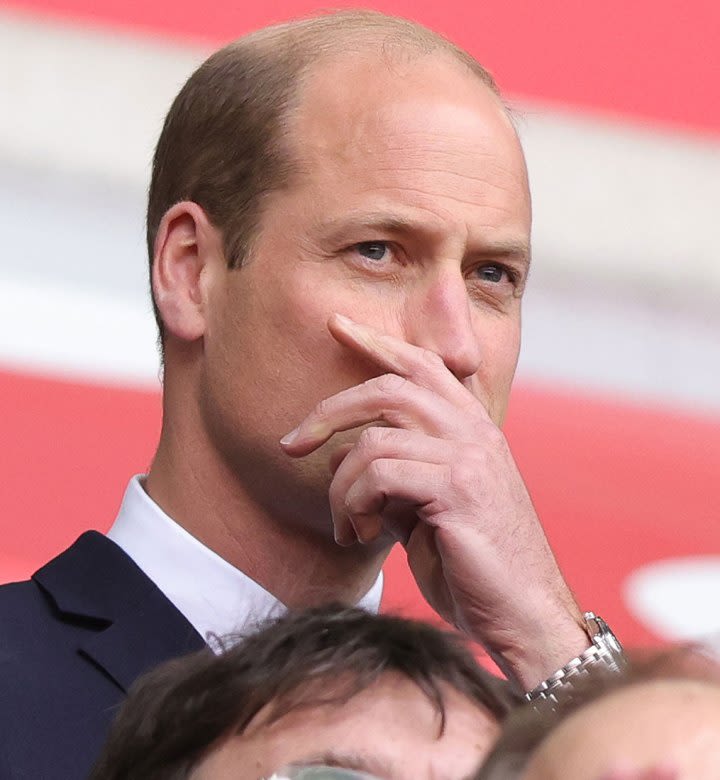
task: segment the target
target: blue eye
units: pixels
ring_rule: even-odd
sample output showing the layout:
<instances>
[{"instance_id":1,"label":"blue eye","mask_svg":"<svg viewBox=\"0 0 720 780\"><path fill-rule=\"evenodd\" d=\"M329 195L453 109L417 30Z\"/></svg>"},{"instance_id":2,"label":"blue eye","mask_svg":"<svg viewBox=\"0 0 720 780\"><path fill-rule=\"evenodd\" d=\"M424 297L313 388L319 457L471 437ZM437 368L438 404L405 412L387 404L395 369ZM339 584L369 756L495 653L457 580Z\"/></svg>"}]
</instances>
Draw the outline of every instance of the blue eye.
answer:
<instances>
[{"instance_id":1,"label":"blue eye","mask_svg":"<svg viewBox=\"0 0 720 780\"><path fill-rule=\"evenodd\" d=\"M498 265L488 265L477 269L477 275L480 280L495 283L499 283L503 281L503 278L507 273L506 269Z\"/></svg>"},{"instance_id":2,"label":"blue eye","mask_svg":"<svg viewBox=\"0 0 720 780\"><path fill-rule=\"evenodd\" d=\"M369 259L378 261L383 260L388 250L388 245L384 242L362 242L356 245L356 248L359 254Z\"/></svg>"}]
</instances>

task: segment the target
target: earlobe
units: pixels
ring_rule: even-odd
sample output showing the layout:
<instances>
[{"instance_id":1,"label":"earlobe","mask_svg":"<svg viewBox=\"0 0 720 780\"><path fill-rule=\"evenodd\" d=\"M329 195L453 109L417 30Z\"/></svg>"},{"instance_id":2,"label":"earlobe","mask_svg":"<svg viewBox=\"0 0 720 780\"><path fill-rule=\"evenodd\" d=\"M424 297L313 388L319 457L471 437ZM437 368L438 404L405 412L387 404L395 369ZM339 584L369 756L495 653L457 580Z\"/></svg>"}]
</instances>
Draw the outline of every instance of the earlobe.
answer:
<instances>
[{"instance_id":1,"label":"earlobe","mask_svg":"<svg viewBox=\"0 0 720 780\"><path fill-rule=\"evenodd\" d=\"M206 324L206 292L203 280L208 264L211 260L207 239L210 234L215 231L203 209L195 203L187 201L173 205L163 216L157 233L152 271L152 284L154 299L162 320L165 333L184 341L196 341L204 336Z\"/></svg>"}]
</instances>

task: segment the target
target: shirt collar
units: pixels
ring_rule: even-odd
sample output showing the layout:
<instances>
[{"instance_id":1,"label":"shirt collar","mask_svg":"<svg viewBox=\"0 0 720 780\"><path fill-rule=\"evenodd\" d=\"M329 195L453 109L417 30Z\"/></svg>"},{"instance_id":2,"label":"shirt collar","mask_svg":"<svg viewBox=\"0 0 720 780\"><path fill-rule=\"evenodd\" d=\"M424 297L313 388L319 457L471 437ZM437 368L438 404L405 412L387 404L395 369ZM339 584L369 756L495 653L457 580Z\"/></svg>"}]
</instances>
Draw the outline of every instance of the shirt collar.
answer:
<instances>
[{"instance_id":1,"label":"shirt collar","mask_svg":"<svg viewBox=\"0 0 720 780\"><path fill-rule=\"evenodd\" d=\"M284 613L287 607L259 584L204 545L165 513L149 496L142 487L142 475L136 475L129 482L117 517L108 534L157 586L206 641L231 635L242 635L254 630L261 624ZM375 614L379 609L383 586L383 576L381 571L372 587L358 603L359 607Z\"/></svg>"}]
</instances>

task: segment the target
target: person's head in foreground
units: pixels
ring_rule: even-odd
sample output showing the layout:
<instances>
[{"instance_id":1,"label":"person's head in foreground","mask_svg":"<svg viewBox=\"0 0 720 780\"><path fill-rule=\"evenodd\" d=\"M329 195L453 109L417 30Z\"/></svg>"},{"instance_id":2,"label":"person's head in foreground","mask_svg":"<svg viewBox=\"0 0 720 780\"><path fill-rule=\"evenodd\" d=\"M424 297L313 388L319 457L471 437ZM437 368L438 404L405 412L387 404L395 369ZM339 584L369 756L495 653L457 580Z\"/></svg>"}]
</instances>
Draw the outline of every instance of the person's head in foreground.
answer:
<instances>
[{"instance_id":1,"label":"person's head in foreground","mask_svg":"<svg viewBox=\"0 0 720 780\"><path fill-rule=\"evenodd\" d=\"M509 718L503 733L479 775L478 780L642 780L716 780L720 775L720 667L701 654L682 648L649 660L635 661L620 675L591 675L578 687L574 698L551 709L522 707Z\"/></svg>"},{"instance_id":2,"label":"person's head in foreground","mask_svg":"<svg viewBox=\"0 0 720 780\"><path fill-rule=\"evenodd\" d=\"M324 765L367 773L388 780L460 780L475 773L499 732L499 723L515 704L507 685L480 668L460 637L419 622L367 613L359 609L333 606L287 614L218 656L209 650L171 662L150 673L138 683L123 706L92 776L93 780L257 780L280 775L286 765Z\"/></svg>"}]
</instances>

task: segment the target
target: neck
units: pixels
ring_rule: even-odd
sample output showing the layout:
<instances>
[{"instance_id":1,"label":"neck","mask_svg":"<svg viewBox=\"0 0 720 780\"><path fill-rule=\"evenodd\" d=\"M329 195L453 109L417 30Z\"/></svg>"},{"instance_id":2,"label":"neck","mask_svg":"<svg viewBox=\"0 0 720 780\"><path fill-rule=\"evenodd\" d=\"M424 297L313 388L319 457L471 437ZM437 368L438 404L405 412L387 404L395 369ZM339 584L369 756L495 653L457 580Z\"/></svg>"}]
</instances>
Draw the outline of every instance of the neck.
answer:
<instances>
[{"instance_id":1,"label":"neck","mask_svg":"<svg viewBox=\"0 0 720 780\"><path fill-rule=\"evenodd\" d=\"M246 480L231 468L203 437L189 437L164 421L159 448L145 483L145 490L164 512L210 549L257 582L289 608L307 607L334 601L349 604L356 604L372 586L389 551L386 545L341 547L334 542L329 520L325 531L318 528L317 518L303 517L302 509L293 513L292 523L247 488ZM291 492L282 503L286 508L300 506ZM314 509L327 515L324 502Z\"/></svg>"}]
</instances>

